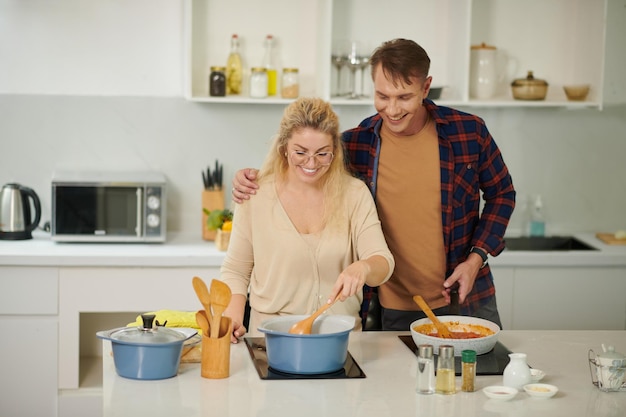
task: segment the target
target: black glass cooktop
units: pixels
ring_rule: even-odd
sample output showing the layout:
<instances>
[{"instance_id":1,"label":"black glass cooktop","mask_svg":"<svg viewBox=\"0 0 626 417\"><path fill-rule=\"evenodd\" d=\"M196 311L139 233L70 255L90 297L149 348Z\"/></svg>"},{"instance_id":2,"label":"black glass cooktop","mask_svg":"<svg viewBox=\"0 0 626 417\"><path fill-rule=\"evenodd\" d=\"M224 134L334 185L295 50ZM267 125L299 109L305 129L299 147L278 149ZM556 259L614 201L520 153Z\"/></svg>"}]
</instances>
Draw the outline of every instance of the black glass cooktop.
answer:
<instances>
[{"instance_id":1,"label":"black glass cooktop","mask_svg":"<svg viewBox=\"0 0 626 417\"><path fill-rule=\"evenodd\" d=\"M498 341L490 352L477 356L476 367L476 375L502 375L505 368L508 364L510 360L508 354L513 353ZM402 335L398 336L411 351L417 356L417 348L411 335ZM461 376L461 359L459 356L455 356L455 367L457 376ZM437 355L435 355L435 367L436 365Z\"/></svg>"},{"instance_id":2,"label":"black glass cooktop","mask_svg":"<svg viewBox=\"0 0 626 417\"><path fill-rule=\"evenodd\" d=\"M331 379L354 378L365 378L366 376L349 352L348 352L346 361L341 369L335 372L319 374L295 374L287 373L272 369L268 364L266 350L265 337L245 337L244 339L252 360L260 378L266 380L304 379Z\"/></svg>"}]
</instances>

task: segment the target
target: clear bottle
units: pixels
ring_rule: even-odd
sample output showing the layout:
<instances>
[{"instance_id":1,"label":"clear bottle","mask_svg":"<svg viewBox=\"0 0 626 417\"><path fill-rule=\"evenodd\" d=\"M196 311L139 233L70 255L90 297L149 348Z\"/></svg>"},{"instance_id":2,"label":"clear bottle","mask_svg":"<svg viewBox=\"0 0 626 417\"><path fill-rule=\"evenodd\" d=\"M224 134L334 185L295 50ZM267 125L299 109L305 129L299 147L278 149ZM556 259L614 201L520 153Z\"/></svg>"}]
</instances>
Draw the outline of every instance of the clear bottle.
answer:
<instances>
[{"instance_id":1,"label":"clear bottle","mask_svg":"<svg viewBox=\"0 0 626 417\"><path fill-rule=\"evenodd\" d=\"M263 67L254 67L251 69L250 82L250 90L249 94L251 98L266 98L268 93L267 89L268 85L268 78L266 69Z\"/></svg>"},{"instance_id":2,"label":"clear bottle","mask_svg":"<svg viewBox=\"0 0 626 417\"><path fill-rule=\"evenodd\" d=\"M433 351L433 345L423 344L418 346L417 370L416 379L416 392L420 394L431 394L435 392L435 375Z\"/></svg>"},{"instance_id":3,"label":"clear bottle","mask_svg":"<svg viewBox=\"0 0 626 417\"><path fill-rule=\"evenodd\" d=\"M226 71L226 94L231 95L237 95L241 93L241 89L243 76L243 70L241 57L239 52L240 42L237 34L233 34L231 38L231 49L227 60Z\"/></svg>"},{"instance_id":4,"label":"clear bottle","mask_svg":"<svg viewBox=\"0 0 626 417\"><path fill-rule=\"evenodd\" d=\"M461 367L462 365L461 376L462 382L461 386L461 390L465 392L475 392L476 362L476 352L473 350L463 350L461 358L462 358Z\"/></svg>"},{"instance_id":5,"label":"clear bottle","mask_svg":"<svg viewBox=\"0 0 626 417\"><path fill-rule=\"evenodd\" d=\"M277 72L275 64L274 66L273 49L274 39L272 35L268 34L265 40L265 51L263 61L263 66L267 72L268 83L267 90L267 96L275 96L277 93Z\"/></svg>"},{"instance_id":6,"label":"clear bottle","mask_svg":"<svg viewBox=\"0 0 626 417\"><path fill-rule=\"evenodd\" d=\"M541 195L537 195L533 206L531 210L530 219L529 236L545 236L545 219L543 205Z\"/></svg>"},{"instance_id":7,"label":"clear bottle","mask_svg":"<svg viewBox=\"0 0 626 417\"><path fill-rule=\"evenodd\" d=\"M439 348L437 365L435 392L441 394L455 394L456 390L455 383L455 374L454 347L450 345L440 345Z\"/></svg>"},{"instance_id":8,"label":"clear bottle","mask_svg":"<svg viewBox=\"0 0 626 417\"><path fill-rule=\"evenodd\" d=\"M282 98L297 98L299 95L299 70L296 68L284 68L283 70L281 84L281 94Z\"/></svg>"}]
</instances>

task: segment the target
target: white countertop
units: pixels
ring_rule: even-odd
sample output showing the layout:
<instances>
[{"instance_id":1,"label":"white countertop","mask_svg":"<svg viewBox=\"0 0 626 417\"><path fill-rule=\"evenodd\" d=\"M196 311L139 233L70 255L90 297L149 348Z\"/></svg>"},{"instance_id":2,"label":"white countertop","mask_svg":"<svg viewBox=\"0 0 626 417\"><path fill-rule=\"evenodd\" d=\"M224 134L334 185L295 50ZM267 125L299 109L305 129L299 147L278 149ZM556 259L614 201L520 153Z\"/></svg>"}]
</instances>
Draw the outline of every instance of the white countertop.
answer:
<instances>
[{"instance_id":1,"label":"white countertop","mask_svg":"<svg viewBox=\"0 0 626 417\"><path fill-rule=\"evenodd\" d=\"M595 417L622 416L626 407L626 392L603 393L591 383L587 357L589 349L600 350L600 343L613 344L618 352L626 352L626 331L503 331L499 339L510 351L527 353L530 366L547 372L543 382L555 385L560 389L554 398L537 400L520 391L512 401L504 402L489 399L479 390L486 386L502 384L502 376L477 376L476 393L457 392L453 395L419 395L415 393L416 360L414 355L397 336L408 332L355 332L350 335L349 351L367 376L363 379L306 380L260 380L244 342L232 346L230 378L218 380L201 378L199 364L182 364L176 377L158 381L140 381L122 378L116 375L109 341L103 342L103 417L124 416L145 417L172 416L269 416L273 417L336 416L380 417L389 416L512 416L521 417L552 416L591 416ZM460 386L460 377L456 377L457 390Z\"/></svg>"},{"instance_id":2,"label":"white countertop","mask_svg":"<svg viewBox=\"0 0 626 417\"><path fill-rule=\"evenodd\" d=\"M220 267L226 253L216 249L214 242L202 240L200 236L169 233L166 243L127 243L123 244L109 243L60 243L52 241L48 234L39 231L34 234L33 239L20 241L0 241L0 265L27 266L108 266L185 267L189 266L212 267ZM626 266L626 245L608 245L597 239L593 233L581 233L574 236L598 249L594 251L555 251L547 252L525 251L504 251L498 257L489 259L490 265L499 267L532 266Z\"/></svg>"}]
</instances>

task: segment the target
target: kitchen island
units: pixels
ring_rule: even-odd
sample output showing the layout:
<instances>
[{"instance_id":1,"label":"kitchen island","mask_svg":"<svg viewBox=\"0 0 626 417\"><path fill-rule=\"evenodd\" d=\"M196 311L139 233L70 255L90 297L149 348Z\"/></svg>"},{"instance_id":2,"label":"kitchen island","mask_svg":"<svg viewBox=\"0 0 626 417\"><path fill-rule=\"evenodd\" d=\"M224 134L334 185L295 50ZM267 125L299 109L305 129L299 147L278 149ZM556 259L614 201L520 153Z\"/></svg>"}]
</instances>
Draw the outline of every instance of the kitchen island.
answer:
<instances>
[{"instance_id":1,"label":"kitchen island","mask_svg":"<svg viewBox=\"0 0 626 417\"><path fill-rule=\"evenodd\" d=\"M63 417L100 416L102 401L102 345L95 335L96 331L125 325L142 312L164 309L193 311L201 307L191 285L191 278L198 275L207 281L219 275L219 269L225 254L217 250L213 242L202 241L200 236L170 234L164 244L87 244L53 243L48 233L36 232L30 241L0 241L0 330L6 334L22 334L21 344L15 344L10 338L0 341L0 347L5 354L0 362L5 370L0 380L3 396L0 402L0 415L17 415L17 410L27 415L46 415ZM626 330L626 245L615 246L604 244L590 232L574 235L598 250L590 251L535 252L525 251L506 251L489 261L494 274L499 309L504 328L508 330ZM22 371L23 362L39 371L36 381ZM581 305L589 306L584 315L580 313ZM38 398L37 402L29 401L33 396ZM32 330L23 334L24 327Z\"/></svg>"},{"instance_id":2,"label":"kitchen island","mask_svg":"<svg viewBox=\"0 0 626 417\"><path fill-rule=\"evenodd\" d=\"M230 378L218 380L201 378L199 364L182 364L176 377L158 381L140 381L119 377L115 371L110 342L103 341L103 416L151 416L269 416L273 417L336 416L382 417L387 416L539 416L591 416L596 417L623 416L626 409L626 392L602 392L592 384L588 364L588 350L601 351L601 343L614 345L617 351L626 352L626 331L502 331L499 339L510 351L527 353L529 365L546 372L543 382L555 385L560 389L554 398L535 399L522 392L509 402L488 399L480 390L486 386L502 384L502 376L477 376L476 393L457 392L453 395L419 395L415 393L416 360L414 354L398 337L409 332L355 332L350 335L349 352L365 373L367 378L354 379L260 380L245 343L232 345ZM461 377L456 377L458 391Z\"/></svg>"}]
</instances>

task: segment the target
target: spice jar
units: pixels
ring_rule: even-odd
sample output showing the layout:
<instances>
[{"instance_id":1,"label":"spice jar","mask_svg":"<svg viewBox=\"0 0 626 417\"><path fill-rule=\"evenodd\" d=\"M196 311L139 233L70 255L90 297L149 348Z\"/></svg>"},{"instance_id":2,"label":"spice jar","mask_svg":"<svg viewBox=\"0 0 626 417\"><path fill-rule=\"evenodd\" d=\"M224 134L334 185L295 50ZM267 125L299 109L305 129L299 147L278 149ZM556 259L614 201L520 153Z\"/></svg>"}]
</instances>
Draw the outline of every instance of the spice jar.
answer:
<instances>
[{"instance_id":1,"label":"spice jar","mask_svg":"<svg viewBox=\"0 0 626 417\"><path fill-rule=\"evenodd\" d=\"M209 96L226 96L226 78L225 74L226 68L222 66L211 66L211 72L209 78Z\"/></svg>"},{"instance_id":2,"label":"spice jar","mask_svg":"<svg viewBox=\"0 0 626 417\"><path fill-rule=\"evenodd\" d=\"M435 392L435 376L433 352L433 346L428 344L423 344L418 346L417 370L416 381L416 392L420 394L431 394Z\"/></svg>"},{"instance_id":3,"label":"spice jar","mask_svg":"<svg viewBox=\"0 0 626 417\"><path fill-rule=\"evenodd\" d=\"M440 345L438 354L436 378L436 388L435 386L436 393L443 394L455 394L456 391L455 386L455 373L454 350L454 346L448 345Z\"/></svg>"},{"instance_id":4,"label":"spice jar","mask_svg":"<svg viewBox=\"0 0 626 417\"><path fill-rule=\"evenodd\" d=\"M462 381L461 390L465 392L471 392L475 391L476 362L476 352L473 350L463 350L462 353L462 371L461 369Z\"/></svg>"},{"instance_id":5,"label":"spice jar","mask_svg":"<svg viewBox=\"0 0 626 417\"><path fill-rule=\"evenodd\" d=\"M254 67L251 69L250 84L250 97L255 98L266 98L268 95L268 81L267 70L262 67Z\"/></svg>"},{"instance_id":6,"label":"spice jar","mask_svg":"<svg viewBox=\"0 0 626 417\"><path fill-rule=\"evenodd\" d=\"M282 98L297 98L299 94L299 70L296 68L284 68L283 70L281 84L281 94Z\"/></svg>"}]
</instances>

